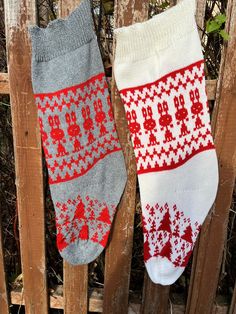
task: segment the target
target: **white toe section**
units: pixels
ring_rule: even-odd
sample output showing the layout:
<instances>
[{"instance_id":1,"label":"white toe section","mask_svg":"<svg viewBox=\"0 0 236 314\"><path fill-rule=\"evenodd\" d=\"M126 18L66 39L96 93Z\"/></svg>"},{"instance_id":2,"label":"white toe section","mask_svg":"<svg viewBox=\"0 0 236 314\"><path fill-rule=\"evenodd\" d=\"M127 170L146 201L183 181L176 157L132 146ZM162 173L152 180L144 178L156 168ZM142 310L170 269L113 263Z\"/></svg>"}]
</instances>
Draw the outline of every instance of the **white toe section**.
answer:
<instances>
[{"instance_id":1,"label":"white toe section","mask_svg":"<svg viewBox=\"0 0 236 314\"><path fill-rule=\"evenodd\" d=\"M157 257L153 257L148 260L145 264L148 274L151 280L156 284L166 285L170 285L174 283L181 275L183 272L185 268L183 267L175 267L168 259L164 257L159 256Z\"/></svg>"}]
</instances>

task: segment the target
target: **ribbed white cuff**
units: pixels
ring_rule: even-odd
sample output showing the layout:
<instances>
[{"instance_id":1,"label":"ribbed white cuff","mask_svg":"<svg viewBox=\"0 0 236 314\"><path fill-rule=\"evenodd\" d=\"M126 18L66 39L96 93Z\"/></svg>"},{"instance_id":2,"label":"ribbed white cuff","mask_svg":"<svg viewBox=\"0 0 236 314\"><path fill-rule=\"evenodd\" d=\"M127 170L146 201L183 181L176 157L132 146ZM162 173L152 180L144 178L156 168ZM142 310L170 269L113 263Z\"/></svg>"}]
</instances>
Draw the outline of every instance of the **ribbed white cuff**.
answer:
<instances>
[{"instance_id":1,"label":"ribbed white cuff","mask_svg":"<svg viewBox=\"0 0 236 314\"><path fill-rule=\"evenodd\" d=\"M196 28L195 15L196 5L195 0L183 0L173 7L155 16L151 19L145 22L139 23L129 26L119 28L114 30L114 32L116 39L116 55L115 53L116 62L122 62L122 60L129 61L127 60L133 61L142 59L149 56L154 51L159 51L178 41L178 39L191 32Z\"/></svg>"}]
</instances>

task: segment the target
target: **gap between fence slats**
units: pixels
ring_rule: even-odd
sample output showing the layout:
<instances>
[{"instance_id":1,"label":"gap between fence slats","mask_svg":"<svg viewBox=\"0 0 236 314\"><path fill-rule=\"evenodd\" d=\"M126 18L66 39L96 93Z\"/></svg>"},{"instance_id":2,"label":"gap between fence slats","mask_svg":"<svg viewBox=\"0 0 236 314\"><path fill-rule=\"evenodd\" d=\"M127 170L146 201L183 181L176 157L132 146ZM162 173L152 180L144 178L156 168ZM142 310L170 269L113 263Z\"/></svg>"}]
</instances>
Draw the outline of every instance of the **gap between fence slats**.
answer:
<instances>
[{"instance_id":1,"label":"gap between fence slats","mask_svg":"<svg viewBox=\"0 0 236 314\"><path fill-rule=\"evenodd\" d=\"M231 70L236 68L236 58L235 54L236 48L236 0L228 0L226 31L231 35L228 43L224 50L221 66L216 97L216 103L213 114L213 129L215 137L215 143L217 151L219 163L220 179L217 197L215 204L202 229L198 245L194 274L194 281L192 287L192 293L188 303L187 313L198 313L211 314L215 298L225 242L227 237L227 229L229 210L231 203L236 171L236 114L236 96L235 92L236 88L236 72Z\"/></svg>"},{"instance_id":2,"label":"gap between fence slats","mask_svg":"<svg viewBox=\"0 0 236 314\"><path fill-rule=\"evenodd\" d=\"M87 314L88 308L88 265L82 265L74 266L64 261L63 264L63 275L64 281L63 285L64 295L64 314ZM60 0L59 5L59 16L63 18L67 16L80 4L81 0Z\"/></svg>"},{"instance_id":3,"label":"gap between fence slats","mask_svg":"<svg viewBox=\"0 0 236 314\"><path fill-rule=\"evenodd\" d=\"M41 143L37 118L37 111L33 96L31 80L31 64L30 45L28 37L27 24L36 22L36 5L35 1L25 0L8 0L4 2L5 6L5 13L8 60L8 66L11 106L13 135L15 162L17 199L17 203L19 220L19 229L21 252L21 257L24 287L25 305L27 314L44 314L48 313L48 302L46 276L45 253L44 199L43 190L42 158Z\"/></svg>"}]
</instances>

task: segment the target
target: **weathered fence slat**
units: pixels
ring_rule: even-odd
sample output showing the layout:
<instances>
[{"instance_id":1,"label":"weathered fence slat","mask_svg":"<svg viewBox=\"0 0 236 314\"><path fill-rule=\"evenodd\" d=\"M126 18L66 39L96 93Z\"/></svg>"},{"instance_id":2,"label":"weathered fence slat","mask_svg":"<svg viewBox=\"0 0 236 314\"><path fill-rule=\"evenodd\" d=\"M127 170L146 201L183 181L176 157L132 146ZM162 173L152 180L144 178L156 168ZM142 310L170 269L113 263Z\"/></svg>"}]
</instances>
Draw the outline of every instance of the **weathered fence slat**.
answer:
<instances>
[{"instance_id":1,"label":"weathered fence slat","mask_svg":"<svg viewBox=\"0 0 236 314\"><path fill-rule=\"evenodd\" d=\"M9 310L9 302L8 295L6 278L5 271L4 263L3 246L2 231L1 218L1 214L0 216L0 306L1 314L7 314Z\"/></svg>"},{"instance_id":2,"label":"weathered fence slat","mask_svg":"<svg viewBox=\"0 0 236 314\"><path fill-rule=\"evenodd\" d=\"M87 314L88 308L88 269L87 265L74 266L69 264L64 261L63 273L64 281L63 285L64 295L64 314L74 314L78 313L83 314ZM80 4L81 0L74 0L72 1L66 0L59 2L59 16L65 18L74 10L76 6Z\"/></svg>"},{"instance_id":3,"label":"weathered fence slat","mask_svg":"<svg viewBox=\"0 0 236 314\"><path fill-rule=\"evenodd\" d=\"M6 73L0 73L0 94L9 94L9 87L8 74Z\"/></svg>"},{"instance_id":4,"label":"weathered fence slat","mask_svg":"<svg viewBox=\"0 0 236 314\"><path fill-rule=\"evenodd\" d=\"M206 8L206 4L207 0L197 0L197 4L196 17L196 21L198 26L200 30L199 32L201 36L202 35L202 31L204 27L205 13Z\"/></svg>"},{"instance_id":5,"label":"weathered fence slat","mask_svg":"<svg viewBox=\"0 0 236 314\"><path fill-rule=\"evenodd\" d=\"M144 283L142 301L141 313L144 314L167 314L168 312L168 305L170 286L163 286L155 284L151 281L147 273L148 272L145 272L145 276Z\"/></svg>"},{"instance_id":6,"label":"weathered fence slat","mask_svg":"<svg viewBox=\"0 0 236 314\"><path fill-rule=\"evenodd\" d=\"M195 264L194 279L191 298L188 303L188 313L212 313L212 310L215 297L225 241L227 234L227 228L229 209L231 202L234 184L235 183L236 161L236 109L235 105L236 101L236 76L235 71L231 71L236 67L236 57L235 53L236 45L236 0L229 0L227 11L227 24L226 28L230 35L230 38L224 52L224 56L222 60L217 92L216 99L216 103L213 115L213 121L215 140L219 163L220 177L218 192L214 208L203 227L199 240L197 254L197 260Z\"/></svg>"},{"instance_id":7,"label":"weathered fence slat","mask_svg":"<svg viewBox=\"0 0 236 314\"><path fill-rule=\"evenodd\" d=\"M64 262L64 280L63 284L64 296L64 314L76 314L78 313L83 314L87 314L88 308L88 269L87 265L74 266Z\"/></svg>"},{"instance_id":8,"label":"weathered fence slat","mask_svg":"<svg viewBox=\"0 0 236 314\"><path fill-rule=\"evenodd\" d=\"M192 265L190 281L190 285L189 285L187 302L186 307L186 313L189 313L189 308L192 296L193 290L193 286L195 275L195 271L197 260L198 244L199 244L197 239L194 250L193 254ZM197 0L196 21L199 28L199 36L202 36L202 32L204 25L205 16L206 4L206 0ZM216 86L217 81L215 80L209 80L207 81L206 82L206 88L208 100L214 100L216 95ZM205 221L205 226L207 223L207 221Z\"/></svg>"},{"instance_id":9,"label":"weathered fence slat","mask_svg":"<svg viewBox=\"0 0 236 314\"><path fill-rule=\"evenodd\" d=\"M130 142L128 130L124 109L117 91L113 76L112 93L112 98L114 106L114 112L116 123L118 133L122 148L124 153L128 178L125 190L117 211L112 231L112 239L106 251L105 264L105 277L104 296L103 313L108 314L127 313L128 309L129 283L130 277L132 250L134 216L135 210L136 188L136 165L132 147ZM114 14L115 22L115 27L119 27L147 19L148 15L148 1L140 1L130 0L128 1L115 1L115 10Z\"/></svg>"},{"instance_id":10,"label":"weathered fence slat","mask_svg":"<svg viewBox=\"0 0 236 314\"><path fill-rule=\"evenodd\" d=\"M46 278L45 251L44 201L43 186L42 163L41 143L37 118L37 111L32 92L31 77L31 66L30 44L28 38L27 26L29 22L36 23L35 10L35 1L25 0L7 0L5 3L6 27L8 59L8 67L10 90L12 121L14 144L17 195L17 200L19 219L19 227L23 278L26 313L31 314L46 314L48 311L48 302Z\"/></svg>"}]
</instances>

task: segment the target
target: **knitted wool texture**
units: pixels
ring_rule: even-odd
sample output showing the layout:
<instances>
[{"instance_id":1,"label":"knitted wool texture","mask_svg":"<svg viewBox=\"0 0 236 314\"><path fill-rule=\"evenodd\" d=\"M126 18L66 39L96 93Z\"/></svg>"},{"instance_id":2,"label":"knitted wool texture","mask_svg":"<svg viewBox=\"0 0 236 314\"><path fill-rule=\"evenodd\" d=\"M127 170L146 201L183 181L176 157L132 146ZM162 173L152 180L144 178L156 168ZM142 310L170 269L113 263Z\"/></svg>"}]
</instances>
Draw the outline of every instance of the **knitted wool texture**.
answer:
<instances>
[{"instance_id":1,"label":"knitted wool texture","mask_svg":"<svg viewBox=\"0 0 236 314\"><path fill-rule=\"evenodd\" d=\"M117 41L114 68L115 79L123 101L136 159L141 198L144 240L144 260L149 275L153 282L165 285L171 284L177 280L184 270L191 254L201 226L215 198L218 184L218 168L216 154L211 133L210 123L207 100L205 89L204 64L200 41L194 16L195 10L195 0L183 0L175 6L160 14L148 21L119 29L115 31Z\"/></svg>"},{"instance_id":2,"label":"knitted wool texture","mask_svg":"<svg viewBox=\"0 0 236 314\"><path fill-rule=\"evenodd\" d=\"M36 26L30 28L32 43L32 77L33 89L38 110L38 116L43 146L49 177L50 190L56 213L57 245L61 255L71 264L85 264L95 259L102 251L106 245L116 207L119 201L126 182L126 173L123 155L116 131L110 99L102 62L96 38L94 33L89 0L85 0L65 19L58 19L49 23L46 29L42 29Z\"/></svg>"}]
</instances>

